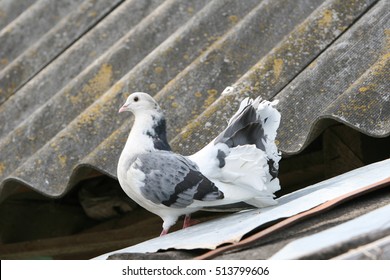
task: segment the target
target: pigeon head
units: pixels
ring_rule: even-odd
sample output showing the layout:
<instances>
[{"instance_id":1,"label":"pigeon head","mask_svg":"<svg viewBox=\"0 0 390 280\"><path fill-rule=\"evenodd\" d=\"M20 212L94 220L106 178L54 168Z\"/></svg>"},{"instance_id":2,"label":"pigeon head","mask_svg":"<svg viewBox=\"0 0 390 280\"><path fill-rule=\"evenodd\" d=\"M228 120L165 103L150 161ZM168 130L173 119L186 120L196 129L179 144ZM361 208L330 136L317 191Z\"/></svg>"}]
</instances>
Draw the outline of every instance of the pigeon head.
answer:
<instances>
[{"instance_id":1,"label":"pigeon head","mask_svg":"<svg viewBox=\"0 0 390 280\"><path fill-rule=\"evenodd\" d=\"M129 111L133 113L133 114L137 114L139 112L154 110L159 110L159 107L157 103L149 94L141 92L135 92L130 95L127 99L123 106L119 109L119 113L126 111Z\"/></svg>"}]
</instances>

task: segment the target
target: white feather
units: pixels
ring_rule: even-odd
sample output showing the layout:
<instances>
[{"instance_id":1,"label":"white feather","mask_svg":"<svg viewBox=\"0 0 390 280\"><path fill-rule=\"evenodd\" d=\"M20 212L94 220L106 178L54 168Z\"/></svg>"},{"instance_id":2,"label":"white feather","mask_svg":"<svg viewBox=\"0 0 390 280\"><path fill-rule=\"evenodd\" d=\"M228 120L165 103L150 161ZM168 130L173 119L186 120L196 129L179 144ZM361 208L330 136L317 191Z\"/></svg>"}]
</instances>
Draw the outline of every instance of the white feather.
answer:
<instances>
[{"instance_id":1,"label":"white feather","mask_svg":"<svg viewBox=\"0 0 390 280\"><path fill-rule=\"evenodd\" d=\"M193 155L188 157L197 164L204 175L213 181L216 185L225 195L224 201L232 203L238 199L256 207L263 207L276 204L273 193L281 189L278 178L272 179L267 161L268 159L272 159L277 168L281 157L275 144L276 133L280 122L280 114L274 107L279 101L261 101L260 98L253 99L245 98L240 104L239 108L229 121L228 126L232 124L240 115L245 108L249 105L253 106L256 110L257 116L261 122L266 136L265 151L257 149L255 145L246 145L230 148L226 145L222 143L215 144L215 139L205 147ZM227 155L225 159L225 167L219 168L219 162L217 158L218 150L222 151Z\"/></svg>"}]
</instances>

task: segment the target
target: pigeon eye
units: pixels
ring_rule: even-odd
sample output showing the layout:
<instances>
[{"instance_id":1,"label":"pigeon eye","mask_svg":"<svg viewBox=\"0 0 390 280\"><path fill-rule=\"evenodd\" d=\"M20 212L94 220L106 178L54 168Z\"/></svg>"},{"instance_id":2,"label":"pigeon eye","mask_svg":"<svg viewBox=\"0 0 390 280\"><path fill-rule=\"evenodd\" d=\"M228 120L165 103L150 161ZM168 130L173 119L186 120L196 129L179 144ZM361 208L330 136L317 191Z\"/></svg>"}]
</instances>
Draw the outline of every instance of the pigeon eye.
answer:
<instances>
[{"instance_id":1,"label":"pigeon eye","mask_svg":"<svg viewBox=\"0 0 390 280\"><path fill-rule=\"evenodd\" d=\"M136 98L135 96L133 100L136 102L140 99L136 96Z\"/></svg>"}]
</instances>

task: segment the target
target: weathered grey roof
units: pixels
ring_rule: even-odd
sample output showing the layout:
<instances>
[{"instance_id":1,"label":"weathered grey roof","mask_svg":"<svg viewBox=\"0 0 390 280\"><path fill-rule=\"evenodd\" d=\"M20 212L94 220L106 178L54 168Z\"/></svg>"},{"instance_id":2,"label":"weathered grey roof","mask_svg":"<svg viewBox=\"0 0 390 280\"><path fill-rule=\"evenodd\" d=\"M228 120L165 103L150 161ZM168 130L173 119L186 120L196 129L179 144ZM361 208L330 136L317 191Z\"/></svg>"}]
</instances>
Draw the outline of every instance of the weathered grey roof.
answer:
<instances>
[{"instance_id":1,"label":"weathered grey roof","mask_svg":"<svg viewBox=\"0 0 390 280\"><path fill-rule=\"evenodd\" d=\"M282 118L278 139L280 149L286 154L298 153L333 120L342 122L368 135L384 138L390 134L389 52L390 2L383 0L355 0L240 1L172 0L129 1L77 0L58 1L39 0L28 1L17 7L9 1L0 1L0 162L2 198L21 183L49 196L58 197L95 170L115 178L117 160L132 122L129 115L118 115L117 111L130 91L145 91L155 95L167 113L169 135L174 150L188 155L205 144L219 132L244 96L261 96L266 99L278 99ZM230 85L234 87L231 94L220 96L225 87Z\"/></svg>"}]
</instances>

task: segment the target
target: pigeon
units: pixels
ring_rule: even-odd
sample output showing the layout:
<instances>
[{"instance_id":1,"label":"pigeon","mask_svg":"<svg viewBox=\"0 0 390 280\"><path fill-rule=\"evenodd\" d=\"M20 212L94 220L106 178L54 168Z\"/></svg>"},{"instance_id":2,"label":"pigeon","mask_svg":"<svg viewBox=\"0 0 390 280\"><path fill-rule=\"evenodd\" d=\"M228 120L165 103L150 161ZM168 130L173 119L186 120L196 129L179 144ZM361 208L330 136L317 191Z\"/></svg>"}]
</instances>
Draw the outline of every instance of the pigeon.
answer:
<instances>
[{"instance_id":1,"label":"pigeon","mask_svg":"<svg viewBox=\"0 0 390 280\"><path fill-rule=\"evenodd\" d=\"M163 221L161 236L167 234L171 226L175 224L180 216L184 216L183 229L191 225L191 214L200 210L228 208L238 203L244 203L249 206L259 208L275 205L274 193L280 189L278 174L278 166L281 155L275 143L275 139L280 121L280 114L275 107L277 101L268 102L259 98L254 99L246 98L242 100L237 111L228 122L227 126L219 135L203 148L191 156L184 156L172 151L167 139L166 122L163 111L153 97L146 93L136 92L129 95L123 106L119 109L119 113L129 111L134 114L135 119L126 143L118 161L117 174L120 185L126 194L134 201L147 210L161 217Z\"/></svg>"}]
</instances>

